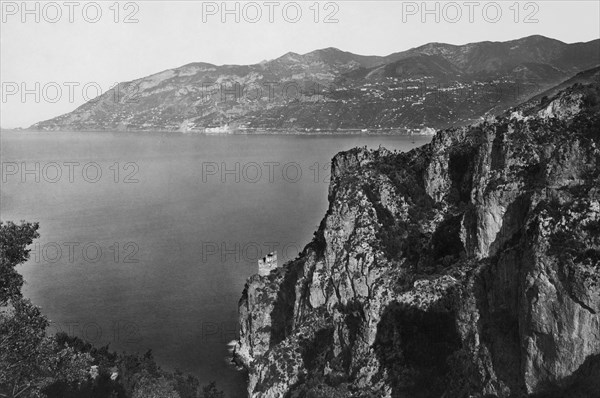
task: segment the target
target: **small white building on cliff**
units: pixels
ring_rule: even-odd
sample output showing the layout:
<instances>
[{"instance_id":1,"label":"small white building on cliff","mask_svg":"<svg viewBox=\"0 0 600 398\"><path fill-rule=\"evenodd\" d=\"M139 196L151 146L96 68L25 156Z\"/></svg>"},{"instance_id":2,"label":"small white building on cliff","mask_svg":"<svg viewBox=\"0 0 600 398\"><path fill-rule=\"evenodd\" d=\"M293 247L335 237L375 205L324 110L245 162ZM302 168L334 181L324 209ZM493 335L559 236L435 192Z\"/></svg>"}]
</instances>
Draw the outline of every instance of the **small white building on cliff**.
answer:
<instances>
[{"instance_id":1,"label":"small white building on cliff","mask_svg":"<svg viewBox=\"0 0 600 398\"><path fill-rule=\"evenodd\" d=\"M266 256L258 260L258 272L260 276L265 276L269 275L271 271L277 268L277 251L270 253Z\"/></svg>"}]
</instances>

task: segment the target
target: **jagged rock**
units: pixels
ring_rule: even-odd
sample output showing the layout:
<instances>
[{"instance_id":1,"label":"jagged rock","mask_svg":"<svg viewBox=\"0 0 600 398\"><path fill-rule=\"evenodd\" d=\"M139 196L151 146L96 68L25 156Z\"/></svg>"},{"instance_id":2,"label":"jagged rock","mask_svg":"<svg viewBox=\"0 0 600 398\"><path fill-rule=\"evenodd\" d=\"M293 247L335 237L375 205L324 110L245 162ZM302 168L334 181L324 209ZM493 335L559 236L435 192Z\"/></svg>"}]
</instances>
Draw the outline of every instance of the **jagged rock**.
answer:
<instances>
[{"instance_id":1,"label":"jagged rock","mask_svg":"<svg viewBox=\"0 0 600 398\"><path fill-rule=\"evenodd\" d=\"M511 112L490 122L438 132L430 144L407 153L354 149L333 158L328 210L313 240L296 259L266 276L250 278L240 301L240 339L235 350L237 357L249 370L248 394L252 397L473 397L598 397L600 374L600 129L599 85L576 85L516 119Z\"/></svg>"}]
</instances>

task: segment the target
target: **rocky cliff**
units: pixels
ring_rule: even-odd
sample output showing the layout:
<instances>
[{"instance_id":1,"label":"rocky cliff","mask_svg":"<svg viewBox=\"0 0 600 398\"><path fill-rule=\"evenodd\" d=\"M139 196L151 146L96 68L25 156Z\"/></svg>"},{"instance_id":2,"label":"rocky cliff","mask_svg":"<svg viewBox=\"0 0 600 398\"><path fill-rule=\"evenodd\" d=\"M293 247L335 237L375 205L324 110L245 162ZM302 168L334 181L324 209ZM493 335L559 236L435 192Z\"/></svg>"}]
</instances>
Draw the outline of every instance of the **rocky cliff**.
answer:
<instances>
[{"instance_id":1,"label":"rocky cliff","mask_svg":"<svg viewBox=\"0 0 600 398\"><path fill-rule=\"evenodd\" d=\"M598 397L600 389L600 100L600 85L575 85L544 101L468 127L440 131L428 145L406 153L357 149L338 154L333 160L328 210L313 240L297 258L263 277L253 276L248 281L239 304L240 336L235 355L249 370L248 394L253 397L444 397L448 398L477 397Z\"/></svg>"}]
</instances>

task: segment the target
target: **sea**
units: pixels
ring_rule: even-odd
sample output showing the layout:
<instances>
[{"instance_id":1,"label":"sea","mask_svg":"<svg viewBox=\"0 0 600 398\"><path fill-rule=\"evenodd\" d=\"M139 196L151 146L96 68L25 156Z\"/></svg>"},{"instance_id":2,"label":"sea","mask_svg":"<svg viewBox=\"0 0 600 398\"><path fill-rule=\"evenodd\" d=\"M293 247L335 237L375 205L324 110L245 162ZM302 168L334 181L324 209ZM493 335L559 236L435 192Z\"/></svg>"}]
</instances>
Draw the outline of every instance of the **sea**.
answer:
<instances>
[{"instance_id":1,"label":"sea","mask_svg":"<svg viewBox=\"0 0 600 398\"><path fill-rule=\"evenodd\" d=\"M4 221L38 221L40 237L30 246L31 258L17 269L25 276L24 295L32 300L51 321L48 333L62 332L84 338L98 347L108 344L111 350L143 353L150 349L158 363L165 369L178 369L195 375L203 385L214 380L227 397L246 397L246 375L230 364L230 343L237 338L237 306L247 278L257 272L257 259L277 250L279 265L294 258L311 239L326 211L331 159L338 152L359 146L404 151L426 144L432 138L427 136L357 135L196 135L160 132L57 132L1 131L0 138L2 177L0 184L0 218Z\"/></svg>"}]
</instances>

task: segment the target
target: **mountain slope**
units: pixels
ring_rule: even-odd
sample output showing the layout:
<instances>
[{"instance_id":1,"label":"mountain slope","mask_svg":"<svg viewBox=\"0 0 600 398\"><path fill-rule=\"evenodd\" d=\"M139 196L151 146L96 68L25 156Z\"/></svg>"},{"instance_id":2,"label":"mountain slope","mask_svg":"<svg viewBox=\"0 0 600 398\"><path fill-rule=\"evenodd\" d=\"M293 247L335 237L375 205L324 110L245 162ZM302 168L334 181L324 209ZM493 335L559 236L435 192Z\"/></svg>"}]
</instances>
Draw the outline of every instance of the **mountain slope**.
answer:
<instances>
[{"instance_id":1,"label":"mountain slope","mask_svg":"<svg viewBox=\"0 0 600 398\"><path fill-rule=\"evenodd\" d=\"M463 124L476 120L489 113L496 114L567 79L578 72L600 65L600 40L584 43L567 44L539 36L500 43L483 42L458 46L434 43L384 57L358 55L332 48L317 50L303 55L288 53L276 59L253 65L214 65L203 63L194 63L121 84L70 113L32 125L31 129L50 130L172 130L204 132L205 128L230 124L242 129L417 129Z\"/></svg>"},{"instance_id":2,"label":"mountain slope","mask_svg":"<svg viewBox=\"0 0 600 398\"><path fill-rule=\"evenodd\" d=\"M560 84L533 97L516 108L522 111L525 111L531 108L535 108L539 103L546 104L549 102L549 98L556 96L559 92L567 88L576 84L585 85L595 84L596 85L600 84L600 66L579 73Z\"/></svg>"},{"instance_id":3,"label":"mountain slope","mask_svg":"<svg viewBox=\"0 0 600 398\"><path fill-rule=\"evenodd\" d=\"M404 52L396 53L386 57L388 61L405 58L416 54L437 55L443 57L453 64L467 73L483 74L490 73L507 72L522 64L530 63L547 64L553 65L567 72L572 72L597 66L600 53L600 39L584 43L567 44L557 40L538 35L505 42L487 42L471 43L461 46L438 43L430 43Z\"/></svg>"},{"instance_id":4,"label":"mountain slope","mask_svg":"<svg viewBox=\"0 0 600 398\"><path fill-rule=\"evenodd\" d=\"M332 161L329 207L313 240L296 259L264 276L250 277L239 304L240 338L236 348L236 359L249 369L248 395L255 398L308 396L313 397L510 398L514 397L595 398L600 390L600 134L600 84L569 87L544 103L528 109L526 113L510 112L494 120L438 132L430 144L406 153L357 149L338 154Z\"/></svg>"}]
</instances>

